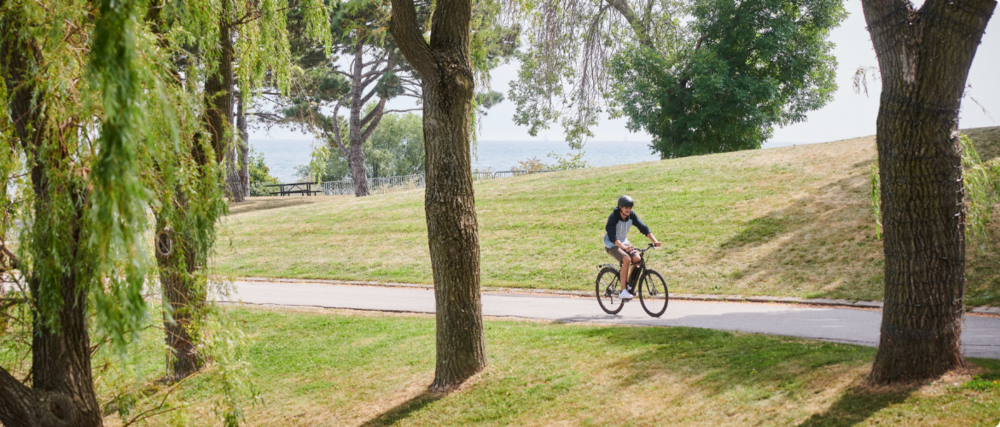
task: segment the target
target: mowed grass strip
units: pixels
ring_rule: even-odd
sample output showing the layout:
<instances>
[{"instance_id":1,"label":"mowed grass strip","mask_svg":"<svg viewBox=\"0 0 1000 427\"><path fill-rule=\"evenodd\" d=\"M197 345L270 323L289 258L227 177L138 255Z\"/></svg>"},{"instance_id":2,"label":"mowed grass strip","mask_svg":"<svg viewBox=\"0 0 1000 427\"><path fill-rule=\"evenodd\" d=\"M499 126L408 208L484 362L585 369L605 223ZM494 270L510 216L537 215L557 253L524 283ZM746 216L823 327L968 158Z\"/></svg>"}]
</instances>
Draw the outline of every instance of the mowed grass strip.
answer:
<instances>
[{"instance_id":1,"label":"mowed grass strip","mask_svg":"<svg viewBox=\"0 0 1000 427\"><path fill-rule=\"evenodd\" d=\"M667 249L651 253L650 265L662 273L673 293L765 295L880 300L883 293L883 262L870 199L870 169L875 153L873 136L829 143L747 151L477 182L475 188L484 286L553 289L591 290L598 264L614 261L602 251L603 226L619 195L628 194L636 198L636 211ZM309 204L291 205L289 198L259 199L231 207L233 213L225 218L213 265L223 274L242 277L299 278L432 283L427 244L422 190L359 198L348 196L309 198ZM995 245L984 254L969 247L967 267L967 304L1000 303L1000 252ZM1000 149L1000 128L968 130L986 159ZM999 216L989 226L992 242L1000 242ZM644 246L646 239L633 228L629 240Z\"/></svg>"},{"instance_id":2,"label":"mowed grass strip","mask_svg":"<svg viewBox=\"0 0 1000 427\"><path fill-rule=\"evenodd\" d=\"M492 320L485 321L489 367L457 391L446 395L427 394L434 370L434 319L429 316L401 316L314 310L279 310L234 308L224 310L248 333L247 362L264 403L245 408L247 426L469 426L547 426L551 425L610 426L702 425L827 426L852 425L991 426L1000 420L1000 387L991 381L1000 377L988 372L979 373L986 380L970 383L971 375L953 376L920 386L873 391L863 384L875 352L872 348L795 339L687 328L609 327ZM141 425L159 425L182 418L190 425L218 425L201 377L193 377L171 398L189 403L182 413L164 415ZM145 353L134 357L147 365L141 372L162 372L163 355L158 330L147 331ZM975 360L999 373L998 361Z\"/></svg>"}]
</instances>

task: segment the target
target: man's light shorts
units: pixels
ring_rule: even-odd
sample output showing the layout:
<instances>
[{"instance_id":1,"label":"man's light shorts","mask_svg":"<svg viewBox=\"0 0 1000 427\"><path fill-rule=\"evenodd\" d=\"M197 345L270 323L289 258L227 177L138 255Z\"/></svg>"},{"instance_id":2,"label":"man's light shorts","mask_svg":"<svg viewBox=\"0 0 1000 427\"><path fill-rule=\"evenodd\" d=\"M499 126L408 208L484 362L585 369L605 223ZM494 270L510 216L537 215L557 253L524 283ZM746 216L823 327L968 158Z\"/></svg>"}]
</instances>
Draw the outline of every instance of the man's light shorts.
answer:
<instances>
[{"instance_id":1,"label":"man's light shorts","mask_svg":"<svg viewBox=\"0 0 1000 427\"><path fill-rule=\"evenodd\" d=\"M629 254L626 254L626 252L617 246L609 248L605 248L607 253L620 262L628 255L635 256L639 253L634 247Z\"/></svg>"}]
</instances>

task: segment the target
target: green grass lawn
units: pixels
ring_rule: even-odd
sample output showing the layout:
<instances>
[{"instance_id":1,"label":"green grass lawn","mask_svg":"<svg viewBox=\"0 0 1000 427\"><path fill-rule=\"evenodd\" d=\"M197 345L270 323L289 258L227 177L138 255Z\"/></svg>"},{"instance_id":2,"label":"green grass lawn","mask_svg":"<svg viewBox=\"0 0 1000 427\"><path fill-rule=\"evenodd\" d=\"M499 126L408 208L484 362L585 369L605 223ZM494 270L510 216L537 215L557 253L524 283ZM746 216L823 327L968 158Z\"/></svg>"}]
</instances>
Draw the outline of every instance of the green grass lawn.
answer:
<instances>
[{"instance_id":1,"label":"green grass lawn","mask_svg":"<svg viewBox=\"0 0 1000 427\"><path fill-rule=\"evenodd\" d=\"M842 298L879 301L883 293L881 241L876 239L870 198L869 170L875 153L873 136L830 143L739 152L537 175L476 183L476 203L479 222L483 286L590 290L597 271L594 265L611 261L602 247L603 225L620 194L631 194L637 201L635 210L667 248L652 254L650 265L664 274L672 292ZM426 235L422 190L362 198L342 197L262 199L232 206L232 214L225 218L213 265L222 274L243 277L306 278L421 283L432 283ZM984 255L969 248L966 287L969 305L1000 303L1000 255L996 245ZM1000 144L1000 128L968 131L985 157L995 156ZM1000 221L994 221L989 230L994 242L1000 242ZM646 241L634 228L629 239L640 245Z\"/></svg>"},{"instance_id":2,"label":"green grass lawn","mask_svg":"<svg viewBox=\"0 0 1000 427\"><path fill-rule=\"evenodd\" d=\"M863 383L876 351L872 348L788 338L684 328L620 327L573 325L487 319L485 326L489 367L448 396L427 394L434 370L434 321L433 317L366 314L337 311L228 308L223 311L247 334L246 354L250 375L262 399L257 405L245 408L246 426L456 426L555 425L582 426L721 425L830 426L851 425L994 426L1000 419L999 361L973 360L985 368L978 382L970 382L969 375L952 375L932 383L906 388L872 390ZM169 399L171 403L189 402L184 409L155 417L137 425L220 425L210 406L219 394L206 379L215 367L209 365L206 372L185 382ZM168 386L152 384L151 379L163 375L162 331L149 329L133 357L138 366L136 373L154 402L160 400ZM99 365L95 374L99 382L104 375ZM108 425L116 425L115 416L108 416Z\"/></svg>"}]
</instances>

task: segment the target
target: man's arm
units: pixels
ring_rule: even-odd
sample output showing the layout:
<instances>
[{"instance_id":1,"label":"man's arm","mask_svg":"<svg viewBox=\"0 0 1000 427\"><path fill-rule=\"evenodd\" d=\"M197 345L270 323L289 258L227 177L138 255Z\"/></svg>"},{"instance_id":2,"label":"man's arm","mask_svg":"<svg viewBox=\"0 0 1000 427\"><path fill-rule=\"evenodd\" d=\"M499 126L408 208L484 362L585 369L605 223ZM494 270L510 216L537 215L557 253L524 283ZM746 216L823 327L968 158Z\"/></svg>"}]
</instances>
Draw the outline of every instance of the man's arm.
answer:
<instances>
[{"instance_id":1,"label":"man's arm","mask_svg":"<svg viewBox=\"0 0 1000 427\"><path fill-rule=\"evenodd\" d=\"M612 212L612 214L608 218L605 229L609 240L610 241L617 246L619 245L619 241L617 239L616 233L617 217L615 219L616 213Z\"/></svg>"}]
</instances>

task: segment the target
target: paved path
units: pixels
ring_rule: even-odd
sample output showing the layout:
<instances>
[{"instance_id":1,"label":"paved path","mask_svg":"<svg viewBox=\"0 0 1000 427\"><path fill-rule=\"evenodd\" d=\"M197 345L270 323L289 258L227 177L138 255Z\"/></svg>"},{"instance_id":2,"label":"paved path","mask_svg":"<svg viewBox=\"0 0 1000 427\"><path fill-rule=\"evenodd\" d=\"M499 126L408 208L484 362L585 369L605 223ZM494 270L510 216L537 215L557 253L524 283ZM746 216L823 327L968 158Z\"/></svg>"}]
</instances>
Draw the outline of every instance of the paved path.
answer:
<instances>
[{"instance_id":1,"label":"paved path","mask_svg":"<svg viewBox=\"0 0 1000 427\"><path fill-rule=\"evenodd\" d=\"M483 293L483 314L487 316L527 318L571 322L665 326L680 326L781 335L873 346L878 343L881 312L876 310L862 310L846 308L815 308L778 304L671 301L667 311L660 319L647 316L638 301L629 302L618 315L606 315L593 298L507 293ZM279 282L237 281L231 299L248 303L405 312L433 313L435 309L433 291L425 288L377 286L362 286ZM964 356L1000 359L1000 317L966 316L962 339Z\"/></svg>"}]
</instances>

